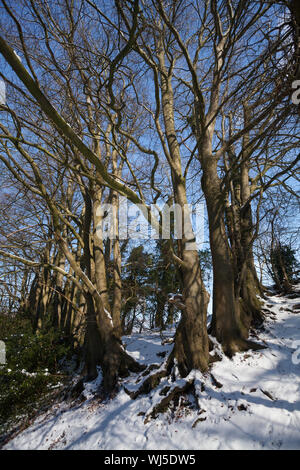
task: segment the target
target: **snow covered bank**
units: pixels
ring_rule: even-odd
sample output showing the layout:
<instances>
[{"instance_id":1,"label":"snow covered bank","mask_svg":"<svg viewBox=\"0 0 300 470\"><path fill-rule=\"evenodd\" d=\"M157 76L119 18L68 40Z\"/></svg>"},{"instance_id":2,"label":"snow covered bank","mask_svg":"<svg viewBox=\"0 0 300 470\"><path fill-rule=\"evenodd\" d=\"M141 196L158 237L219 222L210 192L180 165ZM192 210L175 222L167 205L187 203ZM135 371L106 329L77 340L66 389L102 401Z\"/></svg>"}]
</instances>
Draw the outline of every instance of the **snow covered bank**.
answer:
<instances>
[{"instance_id":1,"label":"snow covered bank","mask_svg":"<svg viewBox=\"0 0 300 470\"><path fill-rule=\"evenodd\" d=\"M300 449L300 310L293 308L300 303L300 298L288 299L284 297L274 296L267 299L266 306L272 313L268 317L263 331L259 332L259 340L266 343L267 349L253 353L238 354L231 360L225 357L213 365L211 373L205 377L197 371L193 373L198 397L188 397L173 409L145 423L145 418L159 398L159 393L166 385L166 381L149 395L132 400L122 389L114 399L106 403L101 403L91 399L91 384L86 391L88 399L80 405L72 408L67 404L58 405L46 414L38 418L33 425L6 444L5 449L149 449L191 450L202 449ZM157 333L135 335L125 339L128 351L143 364L160 363L164 352L168 352L172 346L168 344L161 346L161 336ZM125 387L136 387L136 375L124 381ZM193 406L194 399L198 399L198 407ZM190 400L191 406L184 406Z\"/></svg>"}]
</instances>

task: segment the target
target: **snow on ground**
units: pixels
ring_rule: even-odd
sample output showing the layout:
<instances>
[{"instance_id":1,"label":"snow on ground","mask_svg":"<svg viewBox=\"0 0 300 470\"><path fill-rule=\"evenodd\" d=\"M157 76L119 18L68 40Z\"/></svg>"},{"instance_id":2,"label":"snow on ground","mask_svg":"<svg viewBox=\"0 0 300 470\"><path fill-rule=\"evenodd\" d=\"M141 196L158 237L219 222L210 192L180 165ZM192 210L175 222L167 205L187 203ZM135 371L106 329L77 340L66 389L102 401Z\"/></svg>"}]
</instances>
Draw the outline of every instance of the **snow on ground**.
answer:
<instances>
[{"instance_id":1,"label":"snow on ground","mask_svg":"<svg viewBox=\"0 0 300 470\"><path fill-rule=\"evenodd\" d=\"M5 449L57 449L160 450L235 449L300 449L300 311L293 310L294 304L299 304L300 298L295 299L273 296L266 301L267 307L273 313L266 321L264 330L259 332L259 341L267 344L267 350L238 354L231 360L223 356L222 361L214 364L211 370L213 377L209 374L204 377L198 372L191 372L195 380L199 408L180 406L144 423L147 414L160 397L159 393L166 385L166 380L148 396L141 396L133 401L122 388L113 400L104 403L91 399L93 384L88 385L85 392L87 401L73 407L66 403L54 406L51 411L40 417L28 428L6 444ZM133 337L124 338L128 351L143 364L161 363L164 359L156 354L172 349L170 344L163 345L158 332L137 334ZM137 376L133 376L123 382L127 388L135 388ZM189 397L191 402L196 397Z\"/></svg>"}]
</instances>

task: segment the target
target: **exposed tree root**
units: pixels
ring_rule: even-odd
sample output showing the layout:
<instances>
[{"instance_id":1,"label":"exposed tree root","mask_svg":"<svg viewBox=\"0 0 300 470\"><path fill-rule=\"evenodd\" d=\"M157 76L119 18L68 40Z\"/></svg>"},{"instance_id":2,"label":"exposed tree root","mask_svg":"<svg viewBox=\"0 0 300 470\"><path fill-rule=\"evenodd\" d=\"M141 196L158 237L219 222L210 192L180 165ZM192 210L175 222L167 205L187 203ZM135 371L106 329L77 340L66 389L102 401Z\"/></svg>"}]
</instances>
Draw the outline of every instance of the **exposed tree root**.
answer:
<instances>
[{"instance_id":1,"label":"exposed tree root","mask_svg":"<svg viewBox=\"0 0 300 470\"><path fill-rule=\"evenodd\" d=\"M260 388L261 392L269 398L270 400L275 401L276 401L276 398L273 397L270 392L267 391Z\"/></svg>"},{"instance_id":2,"label":"exposed tree root","mask_svg":"<svg viewBox=\"0 0 300 470\"><path fill-rule=\"evenodd\" d=\"M212 384L217 388L222 388L223 386L223 384L222 384L216 379L212 373L210 373L211 378L212 380Z\"/></svg>"},{"instance_id":3,"label":"exposed tree root","mask_svg":"<svg viewBox=\"0 0 300 470\"><path fill-rule=\"evenodd\" d=\"M146 423L157 417L159 413L165 413L170 407L171 403L177 405L179 398L189 392L193 394L199 411L199 415L204 413L199 404L199 395L204 389L204 384L195 383L195 378L193 374L183 374L178 361L176 352L178 352L175 346L172 351L161 366L154 364L150 365L139 377L137 381L137 389L132 391L125 388L126 393L134 400L143 394L149 394L152 390L157 389L155 399L159 398L158 402L147 412L144 422ZM266 347L252 341L244 339L240 337L233 338L231 337L227 342L223 341L223 349L226 355L231 357L237 352L246 351L250 349L255 350L263 349ZM218 389L222 388L223 385L210 373L211 381L212 386ZM215 356L209 355L209 364L223 359L217 354ZM205 417L201 416L194 422L194 427L201 421L205 420ZM163 385L158 389L159 385L164 378L171 379L165 381L165 386ZM210 339L209 349L214 350L214 343ZM201 370L201 368L195 366L186 370ZM185 377L178 381L178 376ZM179 352L184 353L182 347ZM205 374L205 369L201 371ZM183 345L182 341L178 344Z\"/></svg>"},{"instance_id":4,"label":"exposed tree root","mask_svg":"<svg viewBox=\"0 0 300 470\"><path fill-rule=\"evenodd\" d=\"M84 389L84 384L86 380L85 376L84 378L83 376L76 384L70 387L66 392L64 396L64 400L77 400L84 401L84 398L82 393Z\"/></svg>"},{"instance_id":5,"label":"exposed tree root","mask_svg":"<svg viewBox=\"0 0 300 470\"><path fill-rule=\"evenodd\" d=\"M207 419L204 415L204 417L200 416L202 417L197 418L192 425L192 428L195 428L197 425L198 424L201 422L205 421ZM207 411L203 409L201 410L200 410L199 414L202 414L206 412Z\"/></svg>"},{"instance_id":6,"label":"exposed tree root","mask_svg":"<svg viewBox=\"0 0 300 470\"><path fill-rule=\"evenodd\" d=\"M174 367L170 372L170 363L166 363L161 366L160 370L149 375L134 392L125 388L126 393L133 399L135 399L143 394L149 394L152 390L157 389L160 383L163 378L170 377L170 381L166 382L166 383L157 394L162 398L147 413L145 417L144 424L148 423L151 419L155 419L160 413L165 413L168 409L172 409L170 404L174 404L177 406L179 399L187 393L190 393L194 396L195 404L198 409L198 415L203 414L205 410L201 409L199 402L200 395L205 389L204 383L197 381L197 385L195 379L194 374L191 374L185 379L176 380L176 382L171 383L172 374ZM210 372L211 381L212 385L218 389L224 387ZM197 423L206 419L207 418L202 417L195 421L195 427ZM140 377L144 376L143 373Z\"/></svg>"},{"instance_id":7,"label":"exposed tree root","mask_svg":"<svg viewBox=\"0 0 300 470\"><path fill-rule=\"evenodd\" d=\"M242 338L237 338L239 339L231 340L229 341L224 344L223 345L223 350L227 357L232 358L236 352L244 352L250 350L258 351L259 350L265 349L266 347L265 345L261 345L253 341L244 339Z\"/></svg>"},{"instance_id":8,"label":"exposed tree root","mask_svg":"<svg viewBox=\"0 0 300 470\"><path fill-rule=\"evenodd\" d=\"M145 424L151 420L157 418L158 414L166 412L169 407L170 403L177 398L191 390L194 385L194 380L193 378L189 380L183 380L183 384L179 385L175 384L167 389L167 387L161 391L161 394L165 395L163 399L157 404L148 412L144 421Z\"/></svg>"},{"instance_id":9,"label":"exposed tree root","mask_svg":"<svg viewBox=\"0 0 300 470\"><path fill-rule=\"evenodd\" d=\"M135 399L139 396L143 394L147 394L151 392L152 390L158 386L162 378L167 377L168 373L167 369L162 369L157 372L148 376L142 383L138 389L136 391L132 392L124 387L125 392L133 399Z\"/></svg>"},{"instance_id":10,"label":"exposed tree root","mask_svg":"<svg viewBox=\"0 0 300 470\"><path fill-rule=\"evenodd\" d=\"M273 320L277 319L276 318L276 314L270 310L265 308L261 310L263 311L261 312L263 312L265 317L268 317L272 319Z\"/></svg>"},{"instance_id":11,"label":"exposed tree root","mask_svg":"<svg viewBox=\"0 0 300 470\"><path fill-rule=\"evenodd\" d=\"M199 422L206 420L206 417L202 416L206 411L201 406L199 401L201 393L205 391L205 384L196 380L192 373L187 379L183 379L179 382L173 384L169 384L162 388L159 395L164 397L148 411L145 418L144 423L148 423L152 419L156 419L160 413L164 413L171 408L172 402L176 406L179 402L180 397L190 393L194 396L195 404L198 410L199 419L198 417L192 425L193 429ZM224 386L210 373L211 382L213 386L219 389Z\"/></svg>"},{"instance_id":12,"label":"exposed tree root","mask_svg":"<svg viewBox=\"0 0 300 470\"><path fill-rule=\"evenodd\" d=\"M161 365L153 363L154 364L150 364L141 375L142 377L146 377L148 375L154 370L160 369ZM139 377L136 382L137 383L139 382L140 378L141 377Z\"/></svg>"},{"instance_id":13,"label":"exposed tree root","mask_svg":"<svg viewBox=\"0 0 300 470\"><path fill-rule=\"evenodd\" d=\"M295 299L299 298L299 293L291 293L286 296L286 297L290 299Z\"/></svg>"}]
</instances>

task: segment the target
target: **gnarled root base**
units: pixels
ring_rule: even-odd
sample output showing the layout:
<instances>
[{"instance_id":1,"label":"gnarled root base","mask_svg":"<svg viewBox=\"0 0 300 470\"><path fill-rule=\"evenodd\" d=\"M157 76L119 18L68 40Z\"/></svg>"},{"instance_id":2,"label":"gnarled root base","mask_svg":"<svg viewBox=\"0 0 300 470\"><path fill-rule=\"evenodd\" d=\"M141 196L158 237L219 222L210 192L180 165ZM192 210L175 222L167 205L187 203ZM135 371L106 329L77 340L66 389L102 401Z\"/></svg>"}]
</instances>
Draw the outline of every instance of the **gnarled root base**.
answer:
<instances>
[{"instance_id":1,"label":"gnarled root base","mask_svg":"<svg viewBox=\"0 0 300 470\"><path fill-rule=\"evenodd\" d=\"M101 366L103 375L103 380L99 389L99 393L102 398L108 398L116 392L118 385L118 379L126 377L132 372L137 373L143 371L146 367L140 364L136 361L128 354L120 343L112 345L114 346L112 348L109 344L106 346Z\"/></svg>"},{"instance_id":2,"label":"gnarled root base","mask_svg":"<svg viewBox=\"0 0 300 470\"><path fill-rule=\"evenodd\" d=\"M170 386L168 392L167 396L163 400L163 404L168 402L168 398L171 392L170 402L172 400L172 396L177 393L177 386L175 382L177 379L179 370L178 366L178 362L175 355L176 353L176 348L174 348L166 360L159 368L156 372L152 372L158 367L154 364L149 367L140 377L137 381L138 382L141 377L146 377L141 383L137 390L132 392L124 387L124 389L129 396L133 399L135 399L141 395L145 394L149 394L150 392L158 387L162 379L167 377L171 377L174 382L174 387ZM183 386L185 389L186 383L191 384L191 380L187 378L188 379L180 379L184 382ZM178 393L182 393L182 390L178 390ZM204 369L207 370L207 367ZM149 374L147 377L147 373Z\"/></svg>"},{"instance_id":3,"label":"gnarled root base","mask_svg":"<svg viewBox=\"0 0 300 470\"><path fill-rule=\"evenodd\" d=\"M249 333L251 331L255 331L256 328L261 327L264 319L264 314L261 310L257 310L257 315L254 315L253 309L250 316L249 311L246 313L245 309L241 308L239 311L239 315L236 320L235 325L233 324L231 328L227 325L217 325L216 322L212 323L209 328L209 334L217 339L227 357L232 358L235 353L251 350L257 351L267 347L248 339Z\"/></svg>"},{"instance_id":4,"label":"gnarled root base","mask_svg":"<svg viewBox=\"0 0 300 470\"><path fill-rule=\"evenodd\" d=\"M258 351L266 348L266 346L262 345L261 345L250 340L248 340L241 338L237 338L239 339L234 339L224 342L222 346L224 352L227 357L232 358L236 352L244 352L250 350Z\"/></svg>"},{"instance_id":5,"label":"gnarled root base","mask_svg":"<svg viewBox=\"0 0 300 470\"><path fill-rule=\"evenodd\" d=\"M203 381L197 378L197 374L192 371L185 379L178 379L173 383L167 378L159 387L159 383L163 377L169 377L165 369L161 369L157 373L153 374L147 380L148 387L145 387L145 381L135 394L129 394L133 398L137 398L138 395L144 391L149 390L149 386L155 386L156 389L152 397L156 403L145 413L144 424L148 423L152 419L156 419L159 414L169 411L173 414L175 418L181 414L181 406L189 407L193 410L196 410L201 417L196 419L196 423L207 418L202 416L205 412L202 406L201 399L202 394L206 389L206 383L208 383L209 387L217 390L222 388L223 384L218 381L211 372L203 375Z\"/></svg>"},{"instance_id":6,"label":"gnarled root base","mask_svg":"<svg viewBox=\"0 0 300 470\"><path fill-rule=\"evenodd\" d=\"M240 319L246 331L249 331L250 328L259 328L263 325L265 318L262 308L262 302L259 301L255 294L252 294L252 296L248 295L248 299L247 301L240 299L239 307L240 311Z\"/></svg>"},{"instance_id":7,"label":"gnarled root base","mask_svg":"<svg viewBox=\"0 0 300 470\"><path fill-rule=\"evenodd\" d=\"M131 397L132 399L136 399L139 395L150 393L153 389L157 388L163 378L170 376L174 383L178 376L183 377L187 377L192 370L198 370L202 372L206 372L209 366L209 362L213 360L209 355L209 342L207 334L204 340L201 334L201 327L198 325L193 325L182 319L177 329L174 340L174 346L171 352L165 361L156 372L152 372L154 365L148 369L150 373L142 382L138 389L133 392L125 390ZM202 348L199 347L202 343ZM144 372L143 376L147 375Z\"/></svg>"},{"instance_id":8,"label":"gnarled root base","mask_svg":"<svg viewBox=\"0 0 300 470\"><path fill-rule=\"evenodd\" d=\"M161 391L160 395L165 395L158 404L152 407L152 408L147 414L144 421L145 424L151 420L157 418L158 414L166 412L170 405L170 403L191 390L194 385L194 378L189 380L183 380L183 383L179 385L178 384L171 387L167 387Z\"/></svg>"},{"instance_id":9,"label":"gnarled root base","mask_svg":"<svg viewBox=\"0 0 300 470\"><path fill-rule=\"evenodd\" d=\"M168 376L169 374L167 368L163 368L154 373L149 375L141 384L137 390L133 392L130 391L124 387L125 392L133 399L136 399L138 396L149 393L158 386L163 378Z\"/></svg>"}]
</instances>

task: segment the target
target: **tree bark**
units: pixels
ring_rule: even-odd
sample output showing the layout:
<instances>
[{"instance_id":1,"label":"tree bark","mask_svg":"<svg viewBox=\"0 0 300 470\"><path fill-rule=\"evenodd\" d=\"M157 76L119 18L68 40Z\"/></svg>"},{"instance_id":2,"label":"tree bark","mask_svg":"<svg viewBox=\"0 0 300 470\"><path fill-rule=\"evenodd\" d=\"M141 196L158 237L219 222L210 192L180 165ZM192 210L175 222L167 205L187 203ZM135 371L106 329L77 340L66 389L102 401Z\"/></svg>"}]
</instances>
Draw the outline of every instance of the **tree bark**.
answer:
<instances>
[{"instance_id":1,"label":"tree bark","mask_svg":"<svg viewBox=\"0 0 300 470\"><path fill-rule=\"evenodd\" d=\"M171 161L171 168L174 202L180 206L184 221L180 253L182 263L180 268L183 288L183 301L186 307L182 311L181 321L176 333L174 348L171 355L171 359L175 359L180 373L184 377L193 369L204 371L208 369L209 357L208 337L206 321L209 296L204 286L201 273L200 262L190 216L187 212L188 205L185 180L182 175L180 149L176 135L174 113L174 98L171 80L172 76L168 72L165 65L164 51L162 45L158 51L158 58L160 66L160 75L162 98L162 108L166 135Z\"/></svg>"},{"instance_id":2,"label":"tree bark","mask_svg":"<svg viewBox=\"0 0 300 470\"><path fill-rule=\"evenodd\" d=\"M210 331L222 345L224 351L230 358L235 352L247 350L251 348L258 349L259 345L247 340L249 332L249 325L244 324L241 314L239 302L235 294L235 279L232 256L225 227L225 198L220 187L220 180L217 173L217 160L208 155L203 160L203 165L202 188L206 199L209 222L210 245L212 254L213 268L213 316Z\"/></svg>"}]
</instances>

